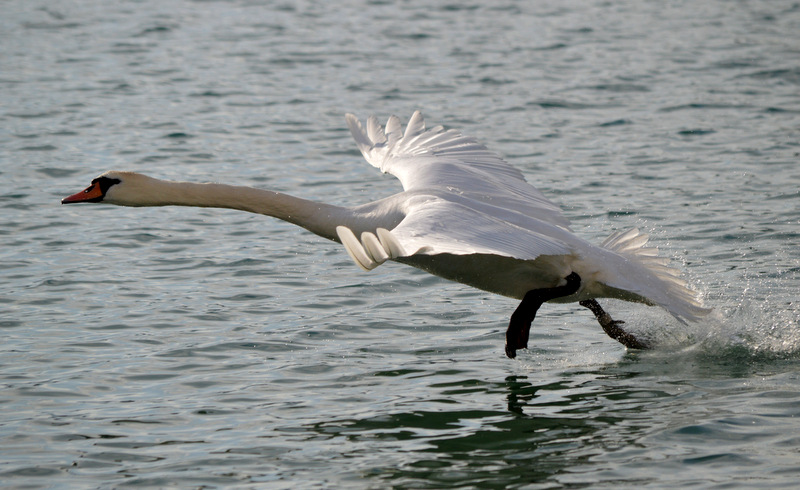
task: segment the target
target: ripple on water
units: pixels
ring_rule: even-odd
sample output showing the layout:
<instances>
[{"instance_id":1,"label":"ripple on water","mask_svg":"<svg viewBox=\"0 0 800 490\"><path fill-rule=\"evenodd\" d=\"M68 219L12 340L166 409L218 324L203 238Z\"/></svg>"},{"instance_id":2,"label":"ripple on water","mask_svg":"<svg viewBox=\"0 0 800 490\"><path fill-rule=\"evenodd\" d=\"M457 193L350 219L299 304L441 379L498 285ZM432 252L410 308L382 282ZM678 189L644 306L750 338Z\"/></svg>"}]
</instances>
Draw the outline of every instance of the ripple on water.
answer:
<instances>
[{"instance_id":1,"label":"ripple on water","mask_svg":"<svg viewBox=\"0 0 800 490\"><path fill-rule=\"evenodd\" d=\"M800 477L796 458L798 409L797 184L798 70L785 61L796 55L785 39L796 39L796 4L776 0L741 9L711 3L683 6L589 2L556 6L462 4L431 8L431 2L325 2L272 5L253 2L156 3L74 2L65 11L11 0L3 11L0 156L5 187L0 192L0 326L3 330L0 477L10 486L125 486L414 487L581 487L794 486ZM250 184L341 204L362 203L400 190L398 182L364 163L342 123L342 112L406 116L419 107L432 123L461 128L499 152L566 210L580 236L601 240L613 230L639 226L700 285L716 315L697 325L682 326L658 309L607 301L609 312L659 342L652 352L628 352L606 337L586 312L570 304L541 309L527 350L512 362L503 356L503 332L515 303L390 264L363 275L337 246L263 217L220 210L60 206L58 201L109 168L134 169L165 178Z\"/></svg>"}]
</instances>

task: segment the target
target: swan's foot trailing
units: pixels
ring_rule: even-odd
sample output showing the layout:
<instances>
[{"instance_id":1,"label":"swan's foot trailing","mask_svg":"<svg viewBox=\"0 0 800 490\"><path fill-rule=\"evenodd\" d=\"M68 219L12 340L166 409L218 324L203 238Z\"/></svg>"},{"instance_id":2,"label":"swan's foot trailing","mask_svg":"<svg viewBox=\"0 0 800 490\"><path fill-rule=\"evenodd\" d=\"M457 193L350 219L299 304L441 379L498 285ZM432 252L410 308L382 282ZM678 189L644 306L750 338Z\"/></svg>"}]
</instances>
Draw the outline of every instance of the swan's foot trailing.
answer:
<instances>
[{"instance_id":1,"label":"swan's foot trailing","mask_svg":"<svg viewBox=\"0 0 800 490\"><path fill-rule=\"evenodd\" d=\"M595 316L605 332L612 338L623 344L628 348L637 349L647 349L651 346L646 342L638 339L633 335L623 330L620 326L626 322L619 320L613 320L594 299L579 301L580 305L590 309Z\"/></svg>"},{"instance_id":2,"label":"swan's foot trailing","mask_svg":"<svg viewBox=\"0 0 800 490\"><path fill-rule=\"evenodd\" d=\"M506 334L505 352L509 358L515 358L517 349L527 348L528 341L531 325L539 308L545 302L557 298L574 294L580 287L581 279L579 275L573 272L565 278L567 285L552 288L532 290L525 294L523 299L512 315Z\"/></svg>"}]
</instances>

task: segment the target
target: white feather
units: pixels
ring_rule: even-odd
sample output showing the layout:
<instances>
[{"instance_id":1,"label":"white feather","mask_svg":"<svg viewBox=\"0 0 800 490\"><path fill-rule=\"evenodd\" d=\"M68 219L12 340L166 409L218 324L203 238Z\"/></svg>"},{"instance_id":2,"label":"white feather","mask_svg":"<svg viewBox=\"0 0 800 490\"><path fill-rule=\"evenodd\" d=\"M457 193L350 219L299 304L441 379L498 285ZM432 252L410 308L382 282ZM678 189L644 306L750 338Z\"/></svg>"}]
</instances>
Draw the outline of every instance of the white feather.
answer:
<instances>
[{"instance_id":1,"label":"white feather","mask_svg":"<svg viewBox=\"0 0 800 490\"><path fill-rule=\"evenodd\" d=\"M571 301L599 297L609 297L660 305L682 321L699 319L709 311L701 307L697 294L679 278L679 272L668 267L669 259L658 256L657 249L645 246L649 238L635 229L613 234L598 248L571 233L568 221L557 206L527 182L522 174L474 139L438 126L426 130L421 113L414 112L403 133L398 118L390 116L384 132L373 116L368 119L366 132L355 116L348 114L346 120L360 150L370 164L399 178L405 192L401 194L403 218L389 233L405 252L391 257L435 274L493 292L519 298L529 290L557 286L572 270L582 277L582 287L576 295L553 301Z\"/></svg>"},{"instance_id":2,"label":"white feather","mask_svg":"<svg viewBox=\"0 0 800 490\"><path fill-rule=\"evenodd\" d=\"M97 178L87 190L65 198L63 203L98 202L129 206L156 206L173 205L230 208L273 216L303 227L319 235L341 243L358 266L368 271L388 260L398 261L484 290L520 299L530 290L560 286L572 271L581 277L580 289L574 295L554 300L560 302L609 297L660 305L681 320L696 320L708 311L701 307L697 296L654 248L646 246L648 238L636 229L611 235L600 247L573 235L560 208L527 182L521 173L474 139L438 126L426 129L421 113L414 112L404 131L398 118L391 116L384 129L373 116L368 119L365 127L349 113L345 118L359 149L370 164L399 178L404 191L384 199L355 207L343 207L315 202L277 192L239 186L165 181L130 172L108 172Z\"/></svg>"}]
</instances>

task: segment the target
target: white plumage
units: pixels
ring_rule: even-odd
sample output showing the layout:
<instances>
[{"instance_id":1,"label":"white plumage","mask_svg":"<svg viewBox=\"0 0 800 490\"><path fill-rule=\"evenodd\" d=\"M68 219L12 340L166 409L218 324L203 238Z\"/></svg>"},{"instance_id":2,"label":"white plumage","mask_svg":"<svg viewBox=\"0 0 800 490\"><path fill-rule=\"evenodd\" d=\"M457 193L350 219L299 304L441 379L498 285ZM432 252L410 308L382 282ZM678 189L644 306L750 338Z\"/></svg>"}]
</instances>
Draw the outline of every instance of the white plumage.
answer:
<instances>
[{"instance_id":1,"label":"white plumage","mask_svg":"<svg viewBox=\"0 0 800 490\"><path fill-rule=\"evenodd\" d=\"M340 227L338 232L342 242L360 266L370 269L390 258L422 268L434 274L492 292L520 299L530 290L558 286L570 272L576 272L583 281L577 294L551 301L567 302L600 297L608 297L662 306L681 321L695 321L708 312L701 306L697 296L679 277L679 272L666 266L669 260L659 256L656 248L645 247L648 237L635 229L612 235L598 247L574 235L559 208L525 180L522 174L474 139L440 126L426 129L420 112L414 112L404 132L397 117L390 117L384 130L373 116L367 120L366 129L353 115L347 114L347 122L359 148L370 164L397 177L403 186L405 199L404 218L388 233L385 229L380 243L393 243L395 251L371 257L366 242L374 244L373 235L367 231L360 243Z\"/></svg>"},{"instance_id":2,"label":"white plumage","mask_svg":"<svg viewBox=\"0 0 800 490\"><path fill-rule=\"evenodd\" d=\"M421 112L414 112L404 131L397 117L391 116L384 128L371 116L364 127L352 114L345 118L361 152L370 164L399 178L404 191L384 199L354 207L332 206L272 191L239 186L163 181L132 172L109 171L99 176L86 190L63 199L62 203L99 202L129 206L154 206L173 205L230 208L273 216L303 227L319 235L342 243L357 265L368 270L390 260L417 267L430 273L501 295L522 299L529 291L544 291L537 301L571 302L607 297L661 306L681 321L696 321L708 312L698 298L655 248L645 247L648 238L636 229L612 235L598 247L573 234L559 208L525 180L522 173L472 138L438 126L426 130ZM609 335L632 347L643 344L623 341L613 328L617 326L594 301L594 306L581 303L593 310ZM527 331L538 307L529 307L530 319L519 323L516 332L525 331L508 351L527 346Z\"/></svg>"}]
</instances>

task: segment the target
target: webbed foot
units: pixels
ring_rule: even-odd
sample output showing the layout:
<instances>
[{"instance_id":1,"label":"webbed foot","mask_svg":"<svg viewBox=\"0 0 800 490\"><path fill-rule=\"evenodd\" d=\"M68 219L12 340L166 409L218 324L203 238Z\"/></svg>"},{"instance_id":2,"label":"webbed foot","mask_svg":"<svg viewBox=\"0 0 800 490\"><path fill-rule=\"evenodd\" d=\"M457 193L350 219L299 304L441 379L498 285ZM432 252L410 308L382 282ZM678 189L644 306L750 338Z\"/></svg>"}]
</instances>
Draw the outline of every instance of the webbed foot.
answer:
<instances>
[{"instance_id":1,"label":"webbed foot","mask_svg":"<svg viewBox=\"0 0 800 490\"><path fill-rule=\"evenodd\" d=\"M621 327L625 322L621 320L613 320L608 313L605 312L596 300L592 299L578 302L580 305L590 309L597 319L604 331L612 338L623 344L625 347L633 349L650 349L650 344L643 340L626 331Z\"/></svg>"}]
</instances>

